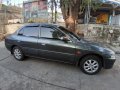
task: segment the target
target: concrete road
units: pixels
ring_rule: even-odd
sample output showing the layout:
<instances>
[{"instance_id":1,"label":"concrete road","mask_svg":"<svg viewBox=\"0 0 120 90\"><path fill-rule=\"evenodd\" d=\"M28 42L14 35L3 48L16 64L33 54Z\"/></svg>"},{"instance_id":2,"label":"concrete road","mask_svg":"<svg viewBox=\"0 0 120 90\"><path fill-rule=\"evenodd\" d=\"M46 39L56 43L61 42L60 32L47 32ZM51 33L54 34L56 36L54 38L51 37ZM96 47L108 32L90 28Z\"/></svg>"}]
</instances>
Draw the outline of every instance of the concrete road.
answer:
<instances>
[{"instance_id":1,"label":"concrete road","mask_svg":"<svg viewBox=\"0 0 120 90\"><path fill-rule=\"evenodd\" d=\"M24 61L16 61L6 49L4 45L4 42L1 42L0 45L0 90L120 90L120 56L117 56L117 60L113 68L114 69L107 70L103 70L97 75L92 76L86 75L81 72L78 67L72 65L56 62L43 60L41 59L28 58Z\"/></svg>"}]
</instances>

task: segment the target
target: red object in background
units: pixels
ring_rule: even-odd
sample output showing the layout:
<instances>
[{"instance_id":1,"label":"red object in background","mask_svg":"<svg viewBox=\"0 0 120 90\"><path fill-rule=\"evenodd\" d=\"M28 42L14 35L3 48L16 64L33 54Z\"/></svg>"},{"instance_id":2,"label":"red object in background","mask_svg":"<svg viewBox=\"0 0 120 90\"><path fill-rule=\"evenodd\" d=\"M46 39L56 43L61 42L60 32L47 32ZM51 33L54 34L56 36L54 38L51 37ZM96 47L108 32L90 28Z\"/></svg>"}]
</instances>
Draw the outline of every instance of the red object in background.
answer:
<instances>
[{"instance_id":1,"label":"red object in background","mask_svg":"<svg viewBox=\"0 0 120 90\"><path fill-rule=\"evenodd\" d=\"M37 10L38 10L38 1L34 2L32 2L32 6L31 9L32 11Z\"/></svg>"},{"instance_id":2,"label":"red object in background","mask_svg":"<svg viewBox=\"0 0 120 90\"><path fill-rule=\"evenodd\" d=\"M1 5L2 3L2 1L4 0L0 0Z\"/></svg>"},{"instance_id":3,"label":"red object in background","mask_svg":"<svg viewBox=\"0 0 120 90\"><path fill-rule=\"evenodd\" d=\"M47 10L47 0L40 0L39 3L39 9L42 10Z\"/></svg>"},{"instance_id":4,"label":"red object in background","mask_svg":"<svg viewBox=\"0 0 120 90\"><path fill-rule=\"evenodd\" d=\"M30 11L31 11L32 3L26 3L23 5L25 10Z\"/></svg>"}]
</instances>

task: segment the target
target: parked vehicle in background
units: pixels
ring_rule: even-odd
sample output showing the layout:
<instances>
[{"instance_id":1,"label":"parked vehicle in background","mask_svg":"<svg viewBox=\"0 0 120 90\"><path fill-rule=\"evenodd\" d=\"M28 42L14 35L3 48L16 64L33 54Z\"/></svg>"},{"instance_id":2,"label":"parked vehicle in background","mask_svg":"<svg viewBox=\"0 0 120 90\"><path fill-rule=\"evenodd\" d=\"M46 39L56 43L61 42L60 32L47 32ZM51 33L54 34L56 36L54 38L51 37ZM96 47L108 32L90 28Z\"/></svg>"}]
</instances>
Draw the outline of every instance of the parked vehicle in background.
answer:
<instances>
[{"instance_id":1,"label":"parked vehicle in background","mask_svg":"<svg viewBox=\"0 0 120 90\"><path fill-rule=\"evenodd\" d=\"M39 57L62 62L74 64L80 67L81 70L85 73L91 75L97 74L102 68L108 69L112 68L114 63L116 59L115 57L115 53L113 51L98 44L87 41L81 38L69 31L65 28L61 26L57 25L47 24L34 23L25 26L20 29L13 34L7 37L6 36L5 42L6 48L13 54L16 59L20 61L24 60L24 57L27 56Z\"/></svg>"},{"instance_id":2,"label":"parked vehicle in background","mask_svg":"<svg viewBox=\"0 0 120 90\"><path fill-rule=\"evenodd\" d=\"M12 20L8 20L8 24L18 24L23 23L23 19L10 19Z\"/></svg>"}]
</instances>

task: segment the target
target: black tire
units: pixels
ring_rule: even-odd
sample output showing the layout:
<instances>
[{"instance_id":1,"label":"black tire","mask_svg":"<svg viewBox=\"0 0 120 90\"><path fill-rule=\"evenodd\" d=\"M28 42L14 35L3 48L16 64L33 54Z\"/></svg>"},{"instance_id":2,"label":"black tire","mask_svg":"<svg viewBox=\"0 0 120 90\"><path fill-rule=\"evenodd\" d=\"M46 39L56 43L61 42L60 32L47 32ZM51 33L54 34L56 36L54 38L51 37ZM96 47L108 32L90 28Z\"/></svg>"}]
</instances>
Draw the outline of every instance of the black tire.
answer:
<instances>
[{"instance_id":1,"label":"black tire","mask_svg":"<svg viewBox=\"0 0 120 90\"><path fill-rule=\"evenodd\" d=\"M80 63L80 68L83 73L90 75L94 75L100 72L102 68L102 65L101 58L98 57L93 55L89 55L91 56L87 56L82 59ZM91 60L92 61L90 61L90 60ZM88 62L89 62L89 63L88 64ZM90 63L91 62L91 65ZM94 64L93 65L93 63L94 63Z\"/></svg>"},{"instance_id":2,"label":"black tire","mask_svg":"<svg viewBox=\"0 0 120 90\"><path fill-rule=\"evenodd\" d=\"M15 46L12 50L13 55L15 59L19 61L23 61L24 59L24 55L21 49L17 46ZM16 52L17 50L19 53L19 57L17 57Z\"/></svg>"}]
</instances>

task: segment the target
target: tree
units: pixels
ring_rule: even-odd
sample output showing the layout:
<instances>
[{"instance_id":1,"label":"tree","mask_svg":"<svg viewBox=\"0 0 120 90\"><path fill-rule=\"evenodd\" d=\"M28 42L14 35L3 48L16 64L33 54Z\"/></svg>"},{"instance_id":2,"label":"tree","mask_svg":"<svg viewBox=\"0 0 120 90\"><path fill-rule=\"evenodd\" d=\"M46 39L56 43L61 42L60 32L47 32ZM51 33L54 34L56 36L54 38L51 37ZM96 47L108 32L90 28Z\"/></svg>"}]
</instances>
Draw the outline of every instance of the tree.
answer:
<instances>
[{"instance_id":1,"label":"tree","mask_svg":"<svg viewBox=\"0 0 120 90\"><path fill-rule=\"evenodd\" d=\"M48 3L49 7L51 8L52 14L52 23L55 22L56 24L57 20L57 9L59 1L60 0L50 0ZM54 13L55 10L55 15ZM54 19L55 19L55 20L54 21Z\"/></svg>"},{"instance_id":2,"label":"tree","mask_svg":"<svg viewBox=\"0 0 120 90\"><path fill-rule=\"evenodd\" d=\"M55 24L57 21L57 7L58 0L57 1L55 0L54 0L55 10Z\"/></svg>"},{"instance_id":3,"label":"tree","mask_svg":"<svg viewBox=\"0 0 120 90\"><path fill-rule=\"evenodd\" d=\"M85 20L86 18L85 23L87 23L88 24L90 19L91 13L90 15L91 11L91 10L96 11L102 4L100 0L82 0L80 7L80 13L85 13Z\"/></svg>"},{"instance_id":4,"label":"tree","mask_svg":"<svg viewBox=\"0 0 120 90\"><path fill-rule=\"evenodd\" d=\"M72 30L70 31L75 32L76 28L76 23L78 19L78 17L80 6L80 1L82 0L60 0L60 6L63 16L63 17L65 21L66 27L70 29L68 30Z\"/></svg>"},{"instance_id":5,"label":"tree","mask_svg":"<svg viewBox=\"0 0 120 90\"><path fill-rule=\"evenodd\" d=\"M52 14L52 20L51 18L52 22L51 20L52 24L54 20L53 21L54 17L53 15L54 13L54 1L56 0L51 0L48 2L48 6L51 8Z\"/></svg>"},{"instance_id":6,"label":"tree","mask_svg":"<svg viewBox=\"0 0 120 90\"><path fill-rule=\"evenodd\" d=\"M58 3L58 1L59 1L61 10L63 15L63 18L65 22L66 27L73 32L75 32L78 19L78 15L81 13L83 13L87 12L87 16L86 17L88 18L88 22L89 22L90 12L91 8L92 10L96 10L100 5L99 0L56 0L51 0L53 4L54 8L55 6L55 12L57 9L56 10Z\"/></svg>"}]
</instances>

